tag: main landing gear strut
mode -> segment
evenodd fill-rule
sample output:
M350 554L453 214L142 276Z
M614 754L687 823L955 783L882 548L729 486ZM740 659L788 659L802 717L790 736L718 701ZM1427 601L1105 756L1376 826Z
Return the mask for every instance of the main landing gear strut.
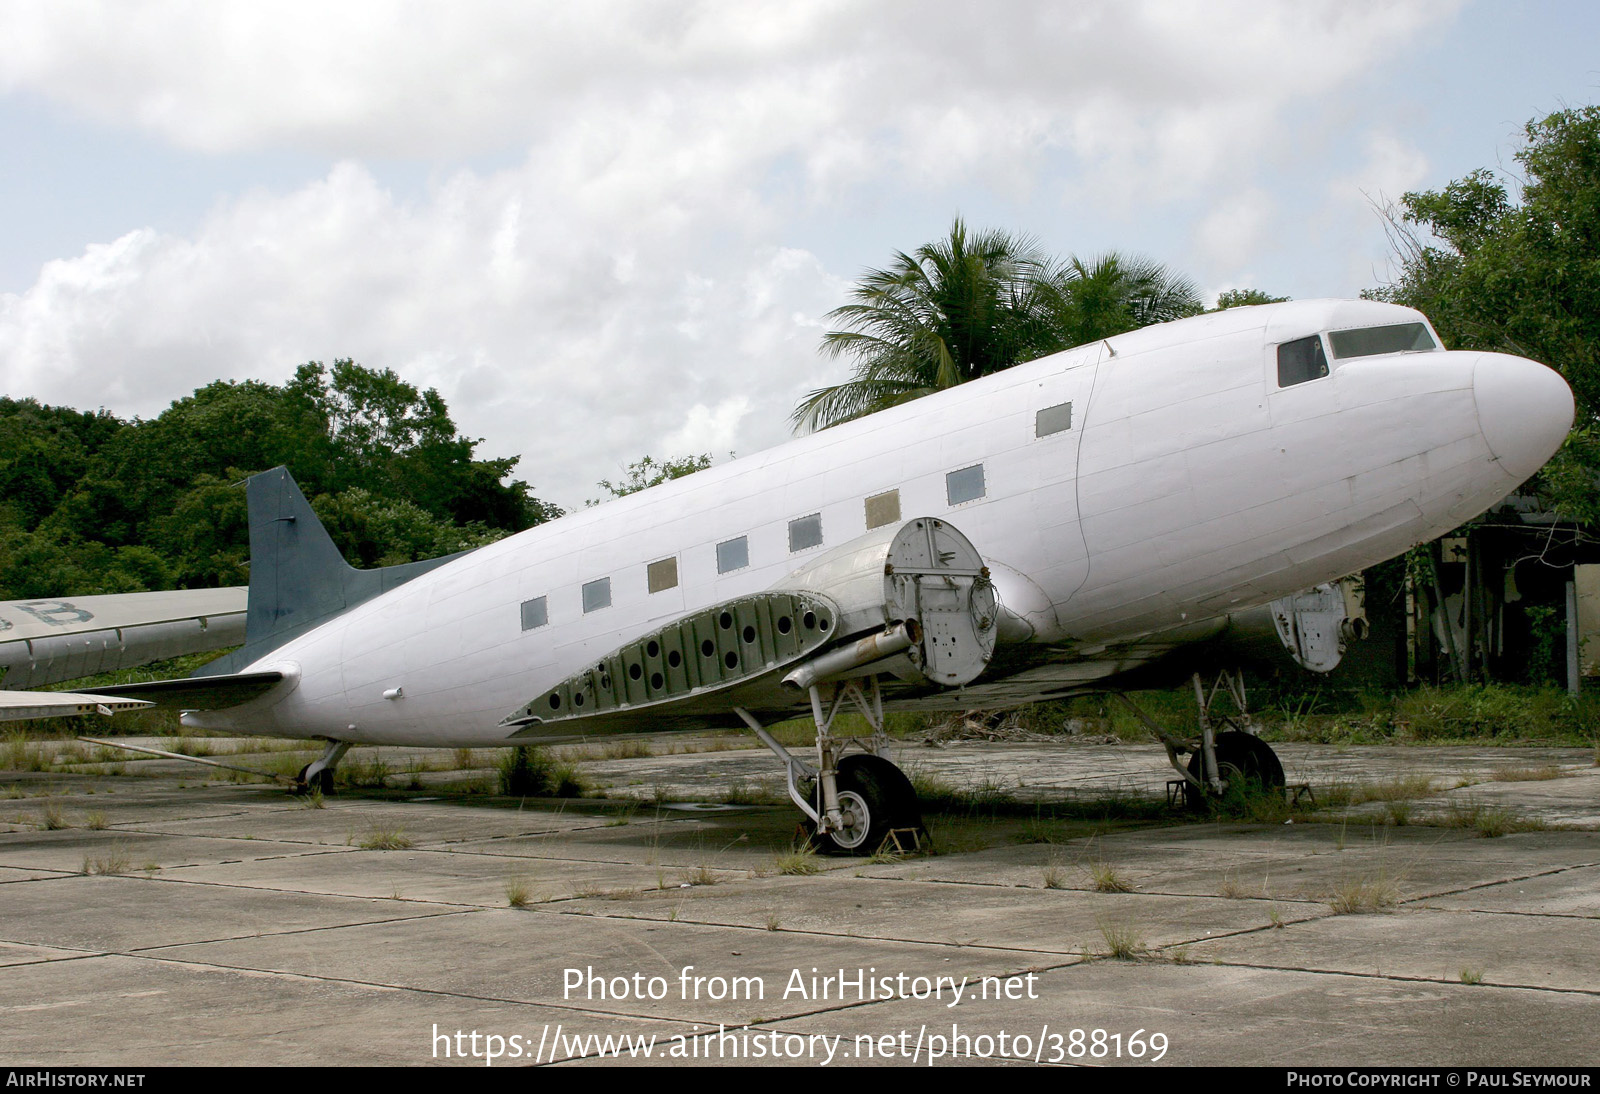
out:
M1224 797L1229 791L1254 789L1282 794L1286 781L1281 763L1271 748L1257 736L1248 708L1242 675L1224 669L1208 690L1197 672L1192 678L1199 711L1199 735L1179 735L1167 730L1123 693L1110 693L1123 702L1165 746L1170 764L1183 778L1169 783L1169 804L1180 793L1188 807L1201 808ZM1224 698L1232 705L1234 713L1224 713L1218 703ZM1186 765L1179 758L1186 753L1189 757Z
M877 676L866 678L810 685L808 689L816 732L817 764L812 764L790 753L746 709L735 708L737 714L785 765L788 795L808 819L820 850L828 854L869 855L884 850L915 850L925 837L915 792L907 776L889 760L889 740L884 729L882 699ZM873 732L865 737L837 737L832 732L836 717L849 706L864 716Z

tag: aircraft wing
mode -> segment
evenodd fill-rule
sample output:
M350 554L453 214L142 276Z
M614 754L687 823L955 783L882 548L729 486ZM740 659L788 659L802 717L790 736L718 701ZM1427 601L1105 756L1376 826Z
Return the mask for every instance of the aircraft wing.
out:
M8 689L28 688L131 667L166 658L227 648L244 642L247 588L234 587L0 602L0 679Z
M980 675L994 653L1001 612L988 569L971 541L945 520L923 517L884 527L823 554L781 580L776 588L692 612L625 644L525 703L501 722L518 738L738 724L738 709L764 719L787 718L809 707L811 685L879 673L899 683L889 685L918 694L961 687Z

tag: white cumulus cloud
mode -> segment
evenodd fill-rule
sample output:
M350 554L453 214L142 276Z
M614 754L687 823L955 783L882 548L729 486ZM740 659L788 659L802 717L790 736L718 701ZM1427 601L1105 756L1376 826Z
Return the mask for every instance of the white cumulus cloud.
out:
M986 8L952 2L681 3L605 0L580 5L331 3L15 2L0 6L0 88L205 154L321 154L334 166L298 185L232 194L182 232L128 224L126 234L47 264L30 288L0 297L0 379L9 393L147 415L214 377L284 379L300 361L346 356L440 390L487 454L524 454L520 474L558 503L578 505L597 479L646 453L753 451L787 436L787 414L802 392L843 377L844 365L817 358L823 315L844 300L852 271L829 270L787 226L824 218L845 235L871 230L874 210L970 185L1002 196L1044 193L1127 204L1188 196L1212 210L1198 230L1198 248L1222 265L1241 266L1263 230L1266 203L1215 195L1220 184L1250 195L1249 164L1290 107L1348 84L1454 10L1453 3L1015 3ZM431 164L435 181L423 192L398 194L383 183L383 159ZM475 155L511 165L467 167Z

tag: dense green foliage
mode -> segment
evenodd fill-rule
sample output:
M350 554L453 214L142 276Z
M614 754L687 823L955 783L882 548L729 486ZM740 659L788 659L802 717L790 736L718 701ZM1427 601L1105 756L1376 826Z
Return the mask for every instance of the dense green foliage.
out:
M828 314L842 328L826 333L821 347L827 356L854 358L855 374L847 383L815 390L801 401L791 416L796 428L825 428L1052 353L1147 325L1201 312L1202 307L1191 284L1152 262L1111 253L1089 262L1074 257L1060 263L1043 254L1028 239L993 230L970 235L958 218L947 238L920 247L914 254L899 253L888 270L869 270L852 291L852 301Z
M459 435L437 391L420 392L390 371L374 371L343 359L330 367L307 363L282 387L255 381L211 383L147 422L41 405L32 399L0 398L0 600L240 584L248 581L248 530L243 478L281 464L289 467L350 563L361 566L395 564L465 549L557 516L561 511L536 499L523 481L506 482L517 458L486 460L475 457L476 441Z
M1538 360L1560 370L1573 389L1578 405L1577 423L1563 450L1542 475L1542 487L1568 516L1591 523L1600 520L1600 500L1594 486L1600 474L1600 230L1600 106L1560 111L1526 125L1526 144L1514 155L1525 175L1519 201L1513 200L1505 184L1490 170L1477 170L1439 190L1405 194L1394 220L1402 267L1396 283L1372 295L1419 308L1432 320L1449 347L1508 352Z
M1263 291L1254 289L1234 289L1220 292L1214 312L1242 306L1250 306L1284 302L1290 298L1273 296Z

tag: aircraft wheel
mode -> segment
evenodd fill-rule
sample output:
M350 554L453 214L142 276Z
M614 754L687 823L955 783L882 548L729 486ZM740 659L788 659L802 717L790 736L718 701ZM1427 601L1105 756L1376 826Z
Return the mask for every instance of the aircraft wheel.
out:
M1281 763L1272 749L1258 738L1242 732L1230 731L1216 736L1215 747L1218 770L1224 795L1231 789L1237 788L1248 794L1282 790L1286 781ZM1208 803L1208 796L1191 783L1185 782L1185 801L1192 808L1204 808ZM1191 756L1188 766L1189 772L1205 782L1203 754L1197 750Z
M334 791L334 769L324 769L308 782L307 777L311 764L306 764L298 773L294 781L293 792L302 795L307 795L315 792L319 792L324 795L331 795Z
M818 840L822 853L842 855L870 855L876 852L891 829L922 826L915 791L902 771L890 762L874 755L854 754L840 761L837 779L840 804L846 823L844 830L829 833Z

